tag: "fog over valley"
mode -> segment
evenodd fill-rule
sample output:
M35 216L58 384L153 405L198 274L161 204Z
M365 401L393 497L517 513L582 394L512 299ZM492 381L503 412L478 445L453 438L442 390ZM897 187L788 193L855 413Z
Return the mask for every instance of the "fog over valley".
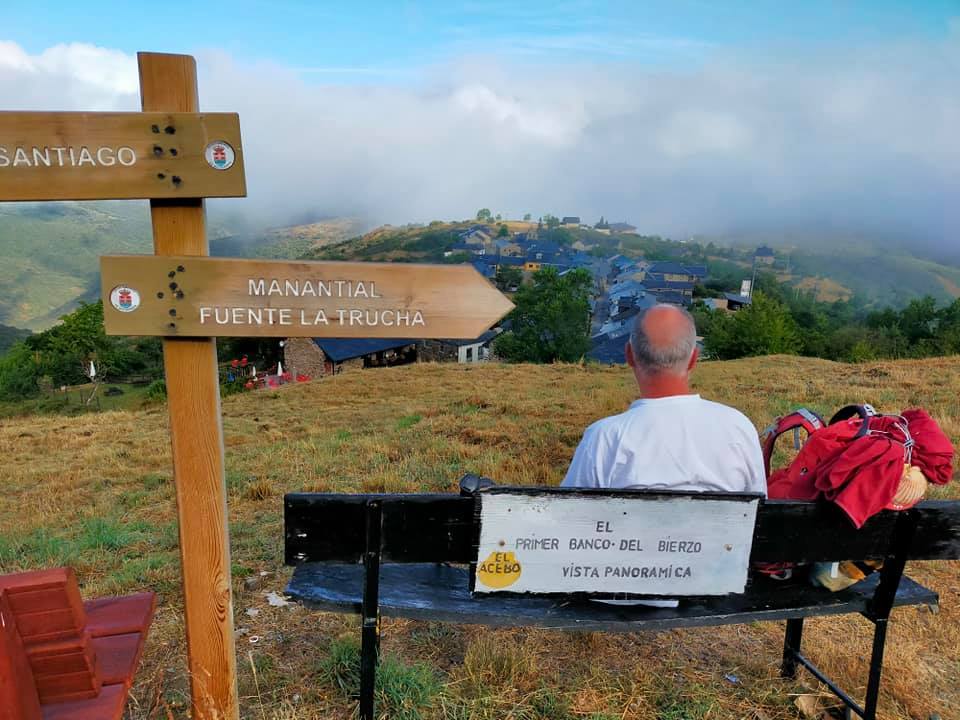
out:
M197 53L202 109L240 113L249 195L245 200L210 200L212 217L244 217L254 227L292 224L298 217L357 216L370 225L471 217L481 206L515 219L528 212L579 215L587 222L627 220L646 233L676 237L760 236L770 240L823 236L877 239L953 256L959 254L957 194L960 184L960 98L960 28L943 40L827 46L776 47L746 56L727 50L708 51L700 61L667 68L630 62L542 64L510 56L465 55L392 76L341 78L336 82L277 63L242 60L216 49ZM14 42L0 42L0 90L6 109L61 110L139 110L136 57L122 51L81 44L60 45L32 54Z

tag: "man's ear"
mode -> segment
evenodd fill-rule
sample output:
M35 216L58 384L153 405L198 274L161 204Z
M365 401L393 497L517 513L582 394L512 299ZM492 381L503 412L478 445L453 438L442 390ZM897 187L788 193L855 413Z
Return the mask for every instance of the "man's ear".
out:
M695 347L692 353L687 369L688 373L693 370L699 358L699 348Z

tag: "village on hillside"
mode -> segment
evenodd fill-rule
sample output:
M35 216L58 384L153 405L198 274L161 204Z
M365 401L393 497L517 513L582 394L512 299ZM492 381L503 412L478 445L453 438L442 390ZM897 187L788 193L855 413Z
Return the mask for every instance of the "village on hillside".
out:
M490 218L490 222L476 222L456 232L456 242L442 251L446 260L466 257L480 274L508 293L516 292L521 284L531 282L534 273L548 266L561 275L581 268L592 276L590 348L585 358L605 364L625 364L624 347L636 314L658 302L688 307L694 302L694 285L702 285L709 275L706 264L689 264L681 260L649 260L617 253L605 257L601 247L579 238L567 245L551 240L543 222L503 223ZM318 378L353 369L392 366L418 362L444 362L475 363L496 360L492 345L498 335L511 327L509 318L476 338L465 340L290 338L284 342L283 359L288 375ZM605 235L635 235L638 229L627 222L608 223L603 217L594 225L582 223L578 215L547 219L551 226L571 230L584 230ZM751 302L750 281L745 281L739 293L724 293L723 297L702 299L709 309L734 312ZM767 265L773 260L774 252L765 246L755 250L754 264Z

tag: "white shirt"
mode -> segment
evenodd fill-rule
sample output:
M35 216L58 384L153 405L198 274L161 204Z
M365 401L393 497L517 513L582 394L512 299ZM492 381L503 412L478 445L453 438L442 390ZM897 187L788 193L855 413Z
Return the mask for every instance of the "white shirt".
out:
M611 489L642 488L690 491L742 492L758 492L766 496L766 479L762 454L757 432L750 420L734 408L690 394L637 400L624 413L599 420L588 427L576 451L562 486Z

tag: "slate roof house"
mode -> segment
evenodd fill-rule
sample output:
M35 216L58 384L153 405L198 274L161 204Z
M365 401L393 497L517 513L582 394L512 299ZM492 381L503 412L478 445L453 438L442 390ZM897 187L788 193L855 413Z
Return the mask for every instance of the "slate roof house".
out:
M564 216L561 221L561 225L565 227L579 227L580 223L580 216Z
M727 302L727 309L734 311L738 310L747 305L751 304L751 298L748 296L740 295L733 293L725 293L724 296Z
M605 336L602 340L593 345L590 350L586 353L586 358L592 360L605 364L626 364L625 347L627 340L627 334L615 337Z
M414 339L382 339L288 338L284 344L284 364L289 371L315 378L338 374L345 369L354 369L391 366L417 362L417 345Z
M493 237L493 233L491 229L484 225L474 225L459 233L459 237L464 243L473 244L482 244L487 242Z
M767 246L762 246L757 248L754 254L754 261L759 264L772 265L775 260L775 255L773 250Z

